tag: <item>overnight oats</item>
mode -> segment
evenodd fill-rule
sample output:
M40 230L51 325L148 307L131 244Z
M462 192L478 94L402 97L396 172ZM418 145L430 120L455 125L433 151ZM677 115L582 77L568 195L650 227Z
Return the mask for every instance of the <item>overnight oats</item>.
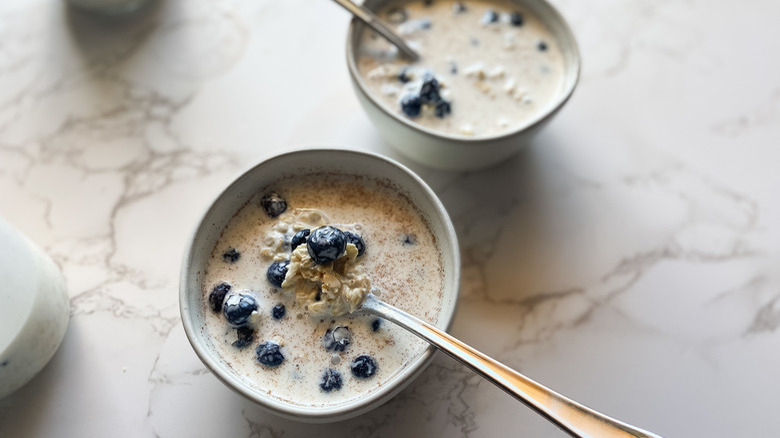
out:
M377 13L394 28L421 56L420 61L411 63L398 53L397 48L370 30L361 34L356 53L357 69L369 93L391 111L410 121L442 133L470 137L482 137L511 132L544 113L556 104L564 90L565 65L563 53L551 30L532 12L508 1L473 1L419 0L406 2L392 2Z
M428 347L426 343L402 329L368 314L353 313L370 291L389 303L435 324L442 306L444 281L443 258L427 222L409 200L384 181L362 176L327 173L311 173L287 178L259 191L228 222L209 257L204 275L205 328L220 356L251 386L279 400L301 406L324 407L342 404L379 388Z

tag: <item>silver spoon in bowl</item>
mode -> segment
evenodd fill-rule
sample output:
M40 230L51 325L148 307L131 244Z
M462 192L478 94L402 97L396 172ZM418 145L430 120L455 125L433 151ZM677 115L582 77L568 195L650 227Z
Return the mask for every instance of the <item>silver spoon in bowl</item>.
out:
M392 30L370 10L361 5L354 3L350 0L333 0L346 9L363 22L399 49L402 54L409 58L413 62L419 60L419 54L406 44L404 40Z
M395 307L383 302L374 295L369 293L358 310L378 316L393 322L423 339L473 370L486 379L548 419L573 437L584 438L662 438L657 435L619 421L586 407L555 392L502 364L431 325Z

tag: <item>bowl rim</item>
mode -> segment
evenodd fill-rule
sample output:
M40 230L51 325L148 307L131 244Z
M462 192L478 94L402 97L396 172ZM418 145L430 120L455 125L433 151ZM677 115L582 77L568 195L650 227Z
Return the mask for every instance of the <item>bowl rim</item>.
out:
M407 127L427 136L437 139L443 139L465 145L479 145L507 139L540 126L553 117L556 113L571 97L579 81L581 73L581 56L577 41L568 23L556 7L546 0L535 0L536 7L548 8L552 18L558 22L559 32L554 32L558 38L563 38L570 41L571 50L565 53L570 53L573 61L565 76L566 86L558 98L532 118L510 130L488 135L470 136L454 133L448 133L435 130L414 122L391 111L370 92L358 71L356 63L356 56L354 40L357 29L365 29L365 24L355 17L351 19L348 29L346 41L346 55L348 70L352 81L369 102L387 116ZM413 0L376 0L382 3L405 3ZM527 0L507 0L512 3L521 4L531 3Z
M452 273L453 279L452 304L446 309L437 325L445 330L449 330L457 310L460 296L461 270L460 250L454 226L449 215L440 200L424 180L404 165L392 159L376 153L353 148L328 146L324 147L300 147L269 154L244 170L212 199L199 217L189 236L184 250L179 281L179 310L185 334L195 353L210 372L231 389L279 416L293 420L317 423L336 421L354 417L371 410L389 400L415 379L430 363L436 348L429 344L421 354L392 376L385 386L348 402L328 407L317 407L297 405L270 397L243 384L236 377L223 374L216 358L197 341L197 325L189 306L190 286L187 281L190 273L196 240L201 232L207 228L206 220L210 217L217 202L235 191L239 183L274 160L293 155L321 152L350 154L377 161L401 171L418 187L431 206L431 217L441 219L444 234L451 243L451 258L454 269Z

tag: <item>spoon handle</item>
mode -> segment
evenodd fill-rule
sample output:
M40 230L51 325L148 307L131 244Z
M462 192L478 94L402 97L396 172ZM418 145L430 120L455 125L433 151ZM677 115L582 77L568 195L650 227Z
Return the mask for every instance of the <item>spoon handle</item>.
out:
M657 435L629 425L592 410L551 390L504 365L429 324L401 310L381 301L372 294L368 294L362 308L371 313L389 320L419 336L457 360L471 368L479 374L540 414L574 437L589 438L611 438L624 437L647 438L662 438Z
M417 61L419 58L419 54L409 47L403 39L390 29L370 10L349 0L333 0L346 9L394 45L406 56L412 61Z

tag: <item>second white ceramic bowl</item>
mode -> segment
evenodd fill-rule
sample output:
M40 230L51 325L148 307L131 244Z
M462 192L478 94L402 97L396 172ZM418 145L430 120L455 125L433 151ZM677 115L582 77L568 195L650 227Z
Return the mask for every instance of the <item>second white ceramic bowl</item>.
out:
M556 100L532 119L508 132L486 137L471 137L440 132L425 127L408 119L389 109L375 96L370 93L358 70L356 60L358 44L362 34L368 28L360 21L354 18L350 25L347 40L347 64L357 97L368 116L384 139L392 146L407 157L430 167L451 170L477 170L502 162L528 145L531 139L560 109L568 100L577 85L580 69L580 56L575 37L563 17L554 7L544 0L510 0L515 4L537 15L542 22L546 24L556 39L564 56L564 80ZM397 4L397 0L365 0L364 6L372 10L380 10L389 3Z
M444 329L449 327L457 302L460 278L460 256L454 228L444 207L430 188L416 175L400 164L378 155L346 149L309 149L284 153L268 159L248 170L225 189L216 199L201 218L186 250L180 278L180 310L185 332L196 353L211 372L229 387L278 415L295 420L310 422L325 422L345 419L361 414L385 402L411 382L430 362L435 348L429 346L378 389L370 392L360 398L331 407L309 407L283 401L253 387L222 359L205 329L205 310L203 288L203 277L207 261L220 235L230 219L256 193L285 176L313 172L329 172L367 176L372 179L386 180L410 199L428 221L442 255L445 276L442 306L438 316L438 327Z

